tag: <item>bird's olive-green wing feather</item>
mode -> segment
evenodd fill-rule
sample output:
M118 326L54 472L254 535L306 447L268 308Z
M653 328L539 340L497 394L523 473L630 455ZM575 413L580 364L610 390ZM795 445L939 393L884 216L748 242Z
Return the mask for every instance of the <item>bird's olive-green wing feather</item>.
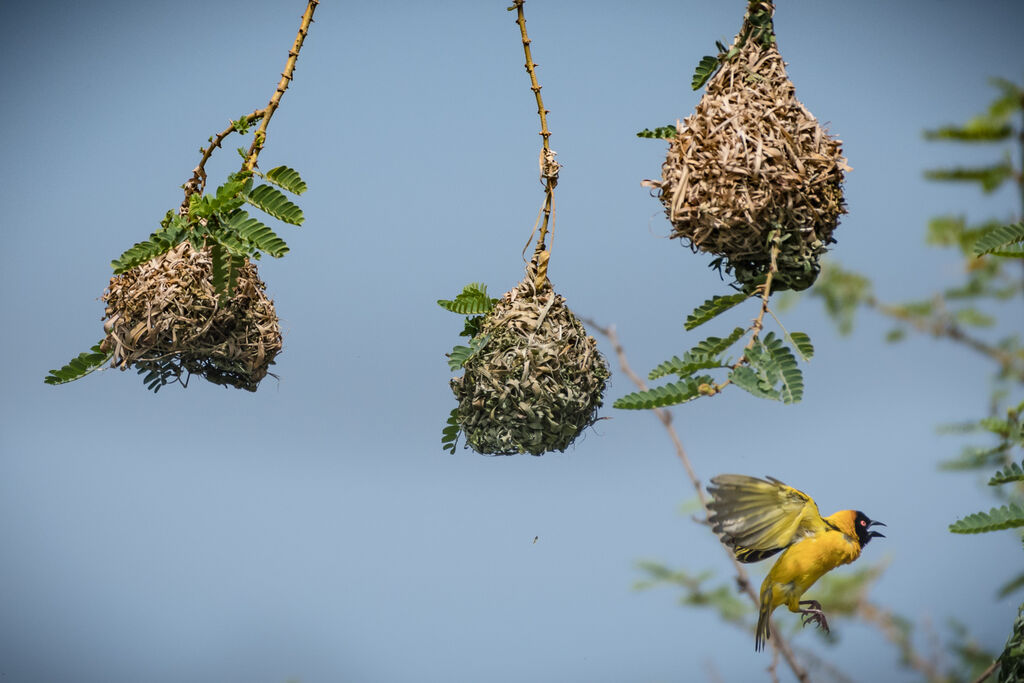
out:
M770 477L765 480L743 475L726 474L713 477L708 490L711 495L709 522L725 544L733 549L737 559L743 562L755 562L774 555L802 536L824 530L825 524L814 501L804 493Z

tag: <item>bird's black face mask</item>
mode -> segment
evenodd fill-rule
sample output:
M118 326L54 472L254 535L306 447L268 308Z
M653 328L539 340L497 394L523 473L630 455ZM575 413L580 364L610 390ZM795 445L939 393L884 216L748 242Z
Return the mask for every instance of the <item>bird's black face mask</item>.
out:
M861 547L867 545L871 538L878 537L885 537L882 533L869 529L873 526L886 526L884 523L872 520L866 516L863 512L856 511L855 520L855 529L857 537Z

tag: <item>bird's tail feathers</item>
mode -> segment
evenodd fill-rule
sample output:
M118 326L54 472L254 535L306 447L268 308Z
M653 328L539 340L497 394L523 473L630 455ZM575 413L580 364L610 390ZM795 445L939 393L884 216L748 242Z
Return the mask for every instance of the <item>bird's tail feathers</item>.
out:
M770 621L772 598L772 592L770 588L761 595L760 607L755 636L755 651L760 651L764 649L765 643L770 637Z

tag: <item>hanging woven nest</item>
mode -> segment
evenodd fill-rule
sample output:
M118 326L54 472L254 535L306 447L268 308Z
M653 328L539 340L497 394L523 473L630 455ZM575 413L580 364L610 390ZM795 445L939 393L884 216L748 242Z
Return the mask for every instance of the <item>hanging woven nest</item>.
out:
M594 423L609 373L607 363L596 347L596 342L544 277L540 289L536 284L536 264L531 261L524 279L516 288L506 293L484 320L478 337L487 341L464 365L465 375L451 380L451 387L458 401L457 420L469 446L481 454L507 455L522 453L541 455L549 451L564 451L583 430Z
M795 96L795 87L788 77L771 28L772 4L752 1L743 26L717 74L712 77L695 112L679 124L662 168L662 181L645 181L646 185L656 188L673 228L671 236L683 239L693 249L722 256L720 263L743 287L754 287L770 268L769 234L777 228L781 233L780 251L773 289L806 289L816 280L821 256L831 242L840 215L846 212L842 188L844 170L848 171L839 140L830 136Z
M266 295L264 283L260 280L255 266L247 260L239 272L234 295L222 302L213 286L211 257L208 250L196 251L187 241L165 253L112 279L102 299L107 303L104 326L107 336L102 345L104 351L113 351L112 365L125 369L131 366L177 377L184 371L202 376L211 382L254 392L282 347L282 338L273 303Z

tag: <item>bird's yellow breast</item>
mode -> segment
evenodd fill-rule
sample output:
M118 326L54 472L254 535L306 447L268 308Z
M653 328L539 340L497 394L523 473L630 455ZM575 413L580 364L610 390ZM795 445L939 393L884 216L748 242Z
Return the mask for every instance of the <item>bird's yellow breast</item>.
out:
M785 550L770 571L762 587L762 596L767 595L770 588L772 608L785 604L793 611L798 611L800 597L824 574L841 565L853 562L860 555L860 547L855 539L839 531L829 528L828 530L805 538L795 543Z

